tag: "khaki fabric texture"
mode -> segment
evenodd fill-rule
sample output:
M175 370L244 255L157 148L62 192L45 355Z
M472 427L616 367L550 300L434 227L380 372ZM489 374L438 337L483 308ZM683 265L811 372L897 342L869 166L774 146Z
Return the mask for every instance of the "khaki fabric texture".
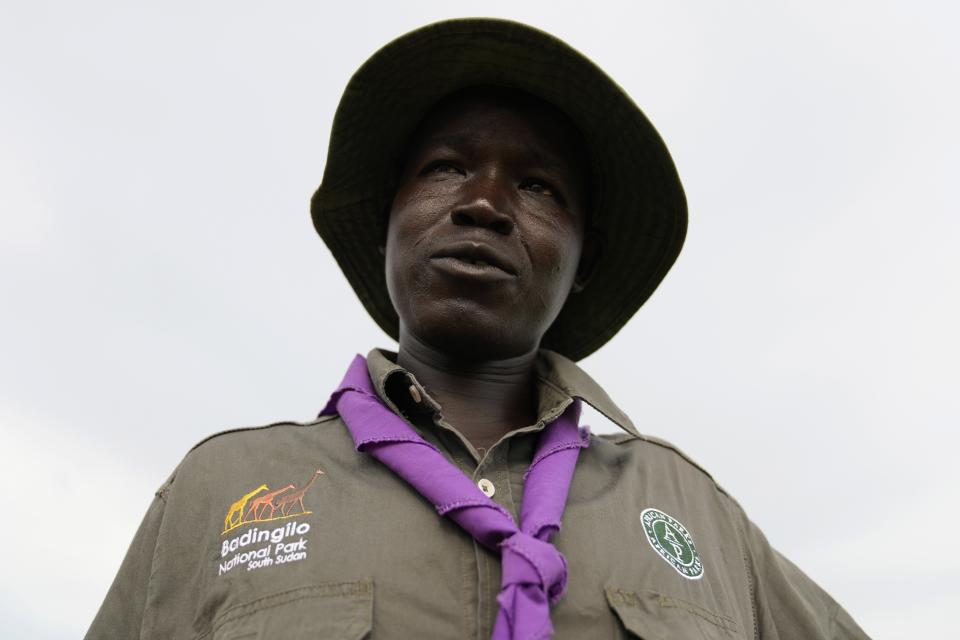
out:
M489 638L497 609L499 561L376 460L358 452L338 415L306 423L283 423L224 432L208 438L191 450L156 496L86 637L91 640L120 638L210 640L332 638ZM487 451L476 451L442 416L437 404L414 378L394 363L392 354L374 350L367 360L378 393L468 476L493 483L493 498L516 516L523 496L524 476L541 429L578 396L622 427L623 434L592 437L591 446L580 454L561 530L554 541L569 563L568 593L551 611L557 638L730 639L863 639L867 636L834 600L774 549L736 503L709 475L669 443L641 435L601 388L570 360L545 350L538 360L539 421L509 434ZM704 571L697 580L683 575L649 541L640 514L652 508L670 516L689 533Z

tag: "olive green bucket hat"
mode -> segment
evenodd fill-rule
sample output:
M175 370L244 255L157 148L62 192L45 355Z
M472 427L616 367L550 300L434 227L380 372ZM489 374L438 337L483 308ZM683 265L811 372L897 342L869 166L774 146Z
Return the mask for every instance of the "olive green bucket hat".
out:
M402 36L377 51L350 79L335 114L323 181L311 201L313 223L373 320L394 339L398 339L398 318L387 293L384 257L380 250L386 236L387 213L395 190L395 163L410 135L430 108L449 94L474 86L497 86L523 91L555 105L579 127L587 144L592 175L590 221L601 238L601 254L583 291L571 294L540 345L578 361L606 343L652 294L678 256L685 236L687 217L685 196L671 156L656 130L622 89L587 58L554 36L523 24L498 19L458 19L431 24Z

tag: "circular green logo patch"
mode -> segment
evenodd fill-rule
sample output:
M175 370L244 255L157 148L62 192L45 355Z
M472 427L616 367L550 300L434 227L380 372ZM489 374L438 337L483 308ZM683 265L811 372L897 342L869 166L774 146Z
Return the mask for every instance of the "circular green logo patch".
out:
M703 574L703 567L692 538L686 528L679 521L667 514L655 508L647 508L640 514L646 536L653 549L681 575L689 579L700 579Z

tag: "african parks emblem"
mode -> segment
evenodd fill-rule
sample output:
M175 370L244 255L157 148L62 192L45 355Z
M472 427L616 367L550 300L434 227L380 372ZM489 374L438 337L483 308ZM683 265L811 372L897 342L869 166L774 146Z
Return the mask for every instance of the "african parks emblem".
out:
M691 580L701 578L704 570L692 538L686 528L679 521L667 514L655 508L647 508L640 514L646 536L653 549L682 576Z

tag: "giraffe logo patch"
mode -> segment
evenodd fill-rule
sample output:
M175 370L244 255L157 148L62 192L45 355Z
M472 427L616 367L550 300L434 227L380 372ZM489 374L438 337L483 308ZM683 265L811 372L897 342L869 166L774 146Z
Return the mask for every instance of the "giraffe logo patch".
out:
M704 569L691 536L683 524L671 516L655 508L647 508L641 514L641 519L646 536L653 549L682 576L689 579L698 579L702 577Z
M312 514L304 500L318 478L326 474L318 468L311 477L299 486L292 483L272 489L264 483L244 494L229 506L225 516L221 536L226 536L238 528L256 524L261 525L248 528L242 533L222 541L218 575L222 575L240 566L246 566L247 571L275 565L300 561L307 557L307 540L304 536L310 531L311 525L305 522L297 522L296 518ZM274 526L262 525L287 520Z

